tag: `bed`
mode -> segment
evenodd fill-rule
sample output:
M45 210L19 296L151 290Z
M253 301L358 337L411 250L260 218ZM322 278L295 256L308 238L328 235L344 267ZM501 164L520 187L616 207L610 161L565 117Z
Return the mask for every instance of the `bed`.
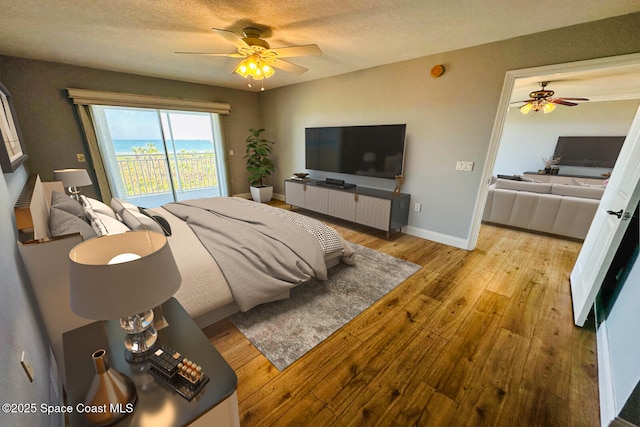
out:
M256 305L287 298L290 289L313 277L326 278L326 270L342 262L353 263L353 251L350 245L333 229L315 220L284 210L238 198L199 199L192 202L183 202L152 209L142 209L116 198L110 204L84 197L81 204L65 195L62 184L42 182L39 176L31 175L15 207L19 251L24 262L61 375L64 380L62 334L92 321L77 316L70 310L68 276L68 253L73 246L88 238L132 230L147 229L165 234L182 276L182 284L175 296L201 329L238 311L246 311ZM256 244L253 239L253 232L267 235L263 242ZM226 242L210 239L219 234L225 234ZM255 252L265 252L265 257L255 258ZM232 223L239 223L243 231L238 231ZM246 223L256 232L244 230Z

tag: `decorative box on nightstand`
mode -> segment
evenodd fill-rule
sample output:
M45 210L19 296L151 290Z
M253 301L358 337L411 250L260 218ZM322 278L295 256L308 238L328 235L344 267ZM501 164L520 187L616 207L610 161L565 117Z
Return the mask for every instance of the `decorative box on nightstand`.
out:
M158 331L158 343L174 349L200 365L209 380L191 400L185 398L152 373L150 362L128 363L124 357L124 333L117 320L95 322L65 333L63 337L66 372L66 387L68 404L74 408L69 415L70 426L86 426L87 422L83 414L74 409L84 400L95 374L91 354L98 349L105 348L111 366L133 380L136 386L138 398L134 411L112 425L117 426L180 426L184 425L221 426L239 426L239 418L237 396L237 377L232 369L176 300L172 298L163 305L164 315L170 325Z

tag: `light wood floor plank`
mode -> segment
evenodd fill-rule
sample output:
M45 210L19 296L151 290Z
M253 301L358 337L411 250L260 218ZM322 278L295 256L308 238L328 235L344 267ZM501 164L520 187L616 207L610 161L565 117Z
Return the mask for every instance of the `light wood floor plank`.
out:
M451 425L472 427L479 426L498 426L498 415L503 409L510 396L517 396L519 382L521 378L528 352L530 341L505 329L500 329L496 337L493 348L489 350L490 354L484 366L477 371L463 397Z
M569 426L574 427L578 427L588 425L592 422L591 414L599 414L599 398L597 364L597 359L593 336L595 332L590 328L580 328L574 327L572 331L572 340L571 387L569 397Z
M523 374L523 378L552 393L559 396L568 396L570 383L571 371L572 347L560 345L571 341L573 329L571 311L571 300L568 296L549 290L545 293L544 300L540 308L541 314L531 342L532 349Z

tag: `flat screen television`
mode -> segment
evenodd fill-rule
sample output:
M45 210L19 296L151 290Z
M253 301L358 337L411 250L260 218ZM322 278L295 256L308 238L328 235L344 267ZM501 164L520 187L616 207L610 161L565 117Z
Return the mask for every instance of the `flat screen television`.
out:
M625 139L625 136L563 136L558 138L557 144L554 153L554 157L560 157L559 165L570 166L613 168Z
M394 179L396 175L402 174L406 124L392 124L388 125L351 126L341 127L314 127L305 129L306 163L306 168L312 170Z

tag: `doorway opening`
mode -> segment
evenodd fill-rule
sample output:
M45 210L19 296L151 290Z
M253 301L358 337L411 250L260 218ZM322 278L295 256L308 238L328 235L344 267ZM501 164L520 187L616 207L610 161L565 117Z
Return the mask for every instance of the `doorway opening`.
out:
M587 87L594 86L596 78L602 82L597 91L590 90L586 97L592 100L594 105L615 100L637 102L640 98L640 54L627 55L517 70L513 70L506 73L484 169L482 183L476 205L468 246L472 249L476 246L488 193L496 167L504 163L498 156L508 157L509 153L500 153L504 133L509 115L521 115L519 111L510 112L511 102L526 99L533 86L537 85L539 81L556 81L560 84L564 78L568 85L575 87L579 83ZM555 146L555 139L543 147L543 151L528 152L528 163L518 163L513 170L520 174L530 169L538 170L536 164L542 166L542 157L552 154ZM622 79L626 86L618 85L618 90L614 93L612 89L613 70L626 70L631 72L632 78ZM538 117L523 117L532 122L538 122ZM548 116L555 114L561 108L559 107ZM572 108L579 109L586 104ZM560 86L557 92L564 89Z

